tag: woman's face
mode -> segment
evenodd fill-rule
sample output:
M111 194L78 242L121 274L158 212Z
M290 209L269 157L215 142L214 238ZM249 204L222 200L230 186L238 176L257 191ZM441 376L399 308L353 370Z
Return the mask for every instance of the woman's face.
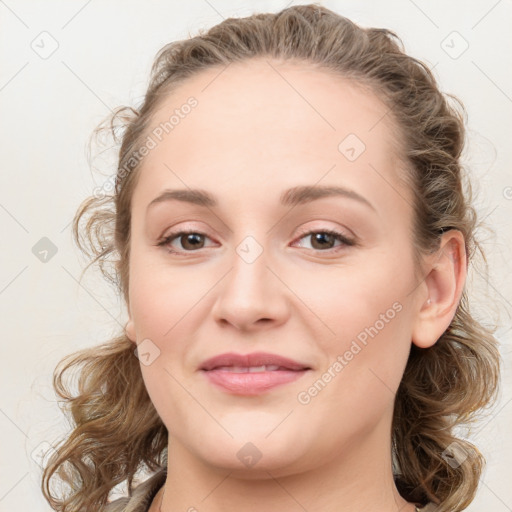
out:
M424 287L418 284L413 262L411 194L398 179L399 163L392 149L394 130L385 106L376 97L341 78L298 64L256 60L204 72L185 82L164 101L148 131L145 154L132 201L128 336L139 345L141 369L149 395L170 434L171 445L203 463L252 475L272 469L275 475L307 470L348 455L371 457L370 442L389 439L394 397L406 364L417 314L426 296ZM218 362L225 369L204 371L201 367L207 359L229 352L242 355L265 352L291 359L309 370L268 369L259 375L236 367L236 362ZM198 189L212 199L204 205L191 200ZM301 192L302 187L339 189L337 193ZM162 193L182 190L181 200ZM198 234L177 236L180 230Z

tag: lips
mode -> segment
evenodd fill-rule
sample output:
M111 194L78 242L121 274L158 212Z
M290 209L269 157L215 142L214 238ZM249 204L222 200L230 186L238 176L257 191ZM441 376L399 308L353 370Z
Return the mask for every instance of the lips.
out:
M206 360L199 369L206 380L222 391L234 395L253 396L269 392L275 388L294 382L306 375L311 368L307 365L275 354L258 352L244 355L231 353L222 354Z
M209 371L222 368L223 370L232 371L249 372L253 371L275 371L279 370L298 371L312 369L307 365L285 357L274 354L261 352L247 354L225 353L211 358L203 362L200 367L199 370ZM261 367L266 367L264 370Z

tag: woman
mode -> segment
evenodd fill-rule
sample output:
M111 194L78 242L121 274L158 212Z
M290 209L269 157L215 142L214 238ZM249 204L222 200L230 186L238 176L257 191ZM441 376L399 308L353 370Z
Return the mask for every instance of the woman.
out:
M484 460L478 449L453 431L496 398L500 359L494 336L471 316L465 288L467 267L477 248L474 210L464 192L459 158L464 139L463 114L439 90L427 66L404 53L395 34L383 29L364 29L322 6L304 5L241 19L229 19L196 37L166 45L157 56L144 102L139 109L121 108L111 121L116 135L118 119L124 128L113 197L98 191L76 213L74 231L78 245L100 262L105 275L117 283L129 310L125 332L107 344L75 354L55 375L55 388L68 403L76 426L50 461L43 476L43 491L54 510L92 512L275 510L409 512L416 510L459 511L469 506L475 495ZM56 499L49 491L49 480L56 471L75 493ZM61 381L66 370L81 366L79 395L73 396ZM111 489L127 480L130 496L107 503ZM133 489L135 473L145 467L154 474ZM117 255L113 277L104 266L111 255ZM90 214L84 237L79 226L86 214Z

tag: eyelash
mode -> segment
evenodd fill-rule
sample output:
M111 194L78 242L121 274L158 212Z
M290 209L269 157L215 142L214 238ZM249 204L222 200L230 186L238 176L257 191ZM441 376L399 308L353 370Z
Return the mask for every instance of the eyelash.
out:
M336 252L346 246L352 246L356 245L356 241L348 238L338 231L329 229L324 229L318 230L311 230L300 233L299 240L309 235L321 233L333 235L337 239L342 242L342 247L338 246L338 249L332 248L326 250L312 249L313 251L322 252L328 252L332 251ZM184 256L184 253L191 253L198 251L187 251L181 252L170 248L169 245L174 239L179 238L184 235L195 234L208 237L206 234L196 230L182 230L180 231L172 232L166 236L157 243L157 246L167 246L168 253Z

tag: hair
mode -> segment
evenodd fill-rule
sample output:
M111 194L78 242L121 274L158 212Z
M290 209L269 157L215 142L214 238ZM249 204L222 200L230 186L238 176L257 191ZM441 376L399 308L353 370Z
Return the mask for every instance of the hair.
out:
M387 115L395 125L406 173L405 179L412 191L414 219L413 244L418 257L438 249L441 235L449 229L459 230L464 237L468 262L478 253L486 258L476 238L477 216L471 202L471 186L466 183L460 159L465 137L465 109L455 97L441 92L429 67L404 52L402 41L388 29L360 27L345 17L316 4L293 6L276 13L255 14L244 18L229 18L197 36L169 43L159 51L152 66L149 85L139 108L123 106L115 110L104 125L120 145L113 194L96 193L82 202L73 220L73 235L78 246L90 260L88 267L97 262L104 277L114 284L128 305L131 199L143 161L135 157L147 136L152 116L172 90L201 71L259 58L288 60L338 75L372 91L389 108ZM478 412L494 403L499 392L500 358L494 330L483 325L471 314L465 285L451 324L433 346L422 350L413 344L402 379L396 394L392 427L393 470L398 491L406 499L420 505L435 503L439 512L464 510L474 499L486 459L475 445L455 434L455 430L476 420ZM135 473L145 466L152 472L165 466L168 432L147 394L132 341L123 332L104 344L73 353L60 361L53 374L53 384L73 422L73 429L49 459L42 475L43 494L54 510L65 512L95 512L105 505L113 487L126 481L131 496ZM52 496L49 481L55 473L75 491L67 496ZM78 369L78 392L73 394L63 381L69 369ZM80 221L88 218L82 232Z

